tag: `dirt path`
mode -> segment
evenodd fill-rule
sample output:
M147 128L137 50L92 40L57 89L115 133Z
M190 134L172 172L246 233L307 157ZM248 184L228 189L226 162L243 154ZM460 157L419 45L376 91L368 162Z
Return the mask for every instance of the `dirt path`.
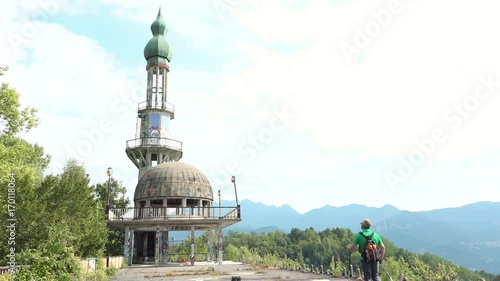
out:
M110 280L123 281L137 281L150 280L159 281L170 280L197 281L220 280L231 280L233 276L239 276L241 280L281 280L298 281L302 280L329 281L338 281L347 279L337 279L327 275L308 273L304 273L296 271L271 269L256 269L240 263L229 262L225 262L221 265L215 264L210 264L205 262L201 262L194 265L170 264L166 266L156 267L149 265L135 265L121 270Z

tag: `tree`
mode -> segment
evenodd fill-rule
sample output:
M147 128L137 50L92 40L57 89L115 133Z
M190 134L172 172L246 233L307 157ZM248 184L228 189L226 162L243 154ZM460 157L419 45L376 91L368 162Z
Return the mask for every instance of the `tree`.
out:
M240 259L241 259L241 255L239 249L235 246L231 244L225 248L224 253L224 259L227 260L236 261Z
M14 89L10 87L8 83L2 83L0 89L0 125L4 127L2 131L5 135L12 136L22 131L28 131L39 124L39 120L36 116L37 109L29 107L22 109L20 108L19 93ZM8 69L8 67L0 67L0 76L3 76Z
M81 269L80 260L75 256L73 247L75 242L75 238L67 227L50 227L48 239L40 243L36 248L23 250L20 255L19 262L24 265L30 265L21 268L16 274L16 280L24 280L28 281L35 280L78 280L81 275Z
M43 148L36 145L32 145L25 141L14 136L8 136L1 134L0 140L0 221L6 221L9 219L17 219L16 225L17 229L16 234L16 248L21 249L28 246L34 235L38 234L36 230L39 224L39 220L42 215L41 208L33 204L40 197L37 193L37 188L43 179L43 172L47 167L50 157L44 155ZM0 243L0 261L5 257L3 254L6 249L6 243ZM0 234L2 241L5 241L8 231L3 227ZM6 181L12 180L10 187ZM8 214L9 209L14 212Z
M109 199L110 209L115 208L127 208L130 204L130 199L125 197L127 190L122 181L119 181L112 177L109 178ZM115 256L122 255L124 251L125 235L124 230L114 228L108 225L108 238L106 244L106 248L109 252L109 256ZM97 184L93 186L93 194L95 199L102 210L105 210L108 193L108 181Z
M94 197L93 187L89 185L90 180L86 173L84 167L74 160L69 160L66 164L61 175L46 177L40 188L40 193L45 195L36 202L37 205L46 207L44 214L46 225L67 225L72 233L75 235L75 254L81 257L87 257L96 256L102 254L107 236L107 227L103 209L98 207Z
M80 258L102 256L107 236L106 220L102 206L96 201L94 188L89 185L89 178L83 166L72 160L67 162L62 173L58 175L42 175L50 163L50 156L45 154L43 148L35 144L31 144L16 135L21 132L28 131L39 124L35 109L28 107L21 109L19 101L19 94L6 83L2 83L0 90L0 179L0 221L15 219L11 230L5 227L0 229L0 239L6 242L14 230L15 238L14 244L0 243L0 264L6 264L11 252L15 252L16 264L30 265L19 271L16 280L76 280L80 275ZM0 77L8 69L0 66Z
M130 199L125 197L127 189L124 185L123 187L123 182L116 179L110 176L109 189L109 198L110 208L127 208L130 204ZM108 181L105 182L97 184L93 187L94 192L93 192L96 199L104 210L108 194Z
M249 245L238 247L243 262L261 266L281 266L286 265L309 266L328 268L337 277L343 274L345 265L343 261L347 262L347 247L351 242L354 234L349 229L327 229L319 233L310 228L305 230L294 228L288 235L278 231L260 235L252 231L251 235L231 230L225 238L225 249L230 252L229 257L236 257L236 245ZM461 280L477 280L481 278L492 280L494 275L483 272L473 272L465 268L457 266L446 260L431 254L416 254L404 249L396 248L388 239L384 238L384 242L389 248L381 270L384 281L387 273L392 277L398 278L401 273L410 280L421 281L429 280L438 281ZM360 268L360 254L356 252L351 255L351 262L355 268ZM286 255L282 249L286 244Z
M15 135L22 131L28 131L38 124L35 110L31 108L20 109L19 94L15 89L10 88L8 84L2 82L0 89L0 126L3 130L0 134L0 221L6 221L10 219L16 219L16 233L15 245L10 245L6 243L0 243L0 263L5 264L7 252L14 246L16 253L30 246L33 237L38 235L39 220L41 213L34 204L39 197L36 190L43 179L43 173L50 161L50 156L46 155L42 147L29 143ZM0 241L7 241L10 231L4 227L0 231ZM4 75L8 67L0 67L0 76ZM8 213L9 209L13 212Z

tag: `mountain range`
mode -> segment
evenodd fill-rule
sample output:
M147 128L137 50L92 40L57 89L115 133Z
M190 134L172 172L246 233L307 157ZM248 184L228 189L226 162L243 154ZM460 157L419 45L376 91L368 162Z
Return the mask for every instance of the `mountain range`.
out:
M341 207L326 206L301 214L296 211L288 205L278 207L266 205L248 200L240 201L242 218L241 222L225 229L225 232L230 230L248 232L268 232L279 230L287 233L293 228L305 229L311 227L317 231L337 227L348 228L355 232L360 231L360 221L367 217L372 220L374 231L393 242L396 246L420 253L428 252L437 255L474 270L483 270L500 275L500 202L480 202L459 207L416 212L404 211L390 205L386 205L382 207L369 207L355 204ZM235 206L235 201L222 201L223 206Z

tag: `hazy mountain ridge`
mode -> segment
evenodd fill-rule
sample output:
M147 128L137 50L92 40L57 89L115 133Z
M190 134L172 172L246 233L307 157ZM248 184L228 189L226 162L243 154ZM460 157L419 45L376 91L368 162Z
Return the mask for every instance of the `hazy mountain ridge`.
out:
M242 222L230 227L229 230L265 232L276 230L288 232L293 228L305 229L311 227L318 231L328 228L343 227L348 228L356 232L360 230L360 221L368 216L374 224L374 230L390 240L398 246L416 252L428 252L433 253L470 268L500 274L500 239L497 234L500 233L500 202L480 202L455 208L448 208L418 212L403 211L389 204L379 208L355 204L341 207L326 206L301 214L287 205L279 207L265 205L247 200L240 201L242 212ZM234 201L224 203L228 205L235 204Z
M387 237L399 247L403 247L416 252L423 252L427 251L431 248L448 245L452 245L458 242L473 241L470 236L460 231L452 224L445 222L431 219L424 215L407 211L401 211L401 212L386 219L381 221L376 221L373 228L379 234Z

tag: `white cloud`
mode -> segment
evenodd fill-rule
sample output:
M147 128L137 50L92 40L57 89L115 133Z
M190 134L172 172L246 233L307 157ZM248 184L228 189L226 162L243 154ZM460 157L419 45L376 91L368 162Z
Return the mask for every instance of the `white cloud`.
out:
M445 109L465 96L471 94L478 83L477 75L488 75L500 61L497 51L500 41L495 37L486 35L494 33L494 24L485 22L479 11L491 11L495 9L484 4L480 7L449 2L445 3L412 3L401 0L402 12L394 16L391 23L367 48L370 54L366 61L353 65L348 65L339 50L338 44L345 39L346 31L351 32L351 39L355 34L353 27L360 26L372 19L369 12L384 8L385 1L379 1L368 8L361 3L340 8L306 2L312 6L306 11L291 11L277 2L268 1L259 9L241 15L240 20L263 41L282 41L294 43L300 40L312 40L313 46L289 57L252 44L246 44L241 47L254 59L255 65L244 72L244 80L258 81L244 91L259 93L272 97L278 96L287 98L301 116L296 128L310 132L318 142L328 148L340 148L349 146L377 155L398 155L406 152L416 138L427 135L434 127L443 126L442 115ZM500 134L491 135L491 130L474 127L477 132L490 138L464 138L457 140L471 147L479 147L500 141ZM496 114L490 106L482 121L492 127L498 119L491 115ZM479 21L463 21L464 14L480 17ZM463 150L448 151L450 156L464 154ZM233 83L235 95L240 81L236 78ZM487 103L497 103L500 99L491 98ZM320 14L310 12L315 9L322 10ZM441 24L441 19L445 13L447 20ZM449 12L450 5L454 7L453 12ZM364 11L353 14L353 10Z
M29 140L41 144L49 154L53 156L50 172L58 173L65 160L71 157L83 162L95 181L100 182L105 176L99 177L100 171L104 171L111 162L117 163L115 170L123 170L129 167L126 157L123 152L126 139L133 138L137 106L138 102L143 99L143 94L138 99L133 91L139 87L143 90L143 71L138 73L133 69L123 69L113 55L107 52L96 42L83 36L72 33L62 26L55 24L47 24L37 30L33 37L25 38L27 42L15 51L10 44L1 44L2 51L0 61L8 63L10 69L5 77L21 94L22 104L37 108L42 121L40 126L25 136ZM2 34L14 33L21 27L31 22L27 19L2 25ZM111 130L103 133L100 123L108 119ZM118 114L112 105L118 103L125 109ZM115 156L123 160L115 162ZM74 155L69 151L78 151ZM137 81L129 77L136 77ZM129 128L128 132L122 128Z
M462 201L450 198L450 202L428 201L424 204L412 203L415 196L451 184L466 186L471 178L481 175L489 179L475 187L492 196L491 186L499 183L491 176L499 169L488 162L477 161L469 172L451 180L449 176L462 170L454 170L450 161L489 150L497 152L500 139L496 126L500 97L496 94L483 101L458 130L452 130L441 116L446 110L473 93L480 75L487 77L490 73L500 82L498 70L500 40L495 36L498 20L495 1L470 4L451 2L401 1L402 11L362 50L365 58L349 64L339 46L341 42L353 43L356 27L363 28L372 18L371 12L387 8L388 1L354 2L338 5L325 1L295 1L296 7L288 7L286 1L249 1L233 8L220 20L212 2L148 2L107 0L114 20L133 21L147 29L155 17L160 3L169 28L182 36L182 42L170 42L174 46L193 45L200 56L216 56L222 59L215 65L191 68L176 60L169 77L169 102L176 104L176 117L172 124L172 137L185 142L184 159L210 174L224 171L226 164L233 159L242 165L240 196L269 204L290 204L302 212L323 205L346 205L354 202L370 205L394 204L402 208L429 208L487 198L466 190ZM39 29L22 52L13 52L10 44L0 44L0 62L12 65L7 78L23 95L23 104L38 107L43 120L42 125L27 136L41 144L59 161L68 156L67 147L76 147L89 139L87 130L95 130L101 120L109 119L116 130L106 134L83 160L96 181L104 181L106 167L113 166L116 177L124 179L131 195L137 180L137 171L124 154L125 141L134 138L137 103L144 98L144 65L128 69L123 67L124 62L102 47L102 43L71 32L59 25L51 24ZM444 128L449 139L437 147L428 164L424 165L397 190L391 191L383 177L384 172L397 170L397 156L404 156L416 149L415 140L430 137L434 128ZM275 111L285 107L296 116L251 162L237 148L266 128ZM19 32L29 16L24 21L2 18L1 33ZM354 195L378 188L381 195L376 201L362 202ZM29 8L22 9L9 4L4 10L13 15L30 15ZM114 102L123 107L123 115L110 105ZM90 11L89 4L79 3L79 10ZM241 65L231 62L238 57L246 63ZM435 168L432 163L443 164L444 168ZM269 194L262 198L262 189Z

